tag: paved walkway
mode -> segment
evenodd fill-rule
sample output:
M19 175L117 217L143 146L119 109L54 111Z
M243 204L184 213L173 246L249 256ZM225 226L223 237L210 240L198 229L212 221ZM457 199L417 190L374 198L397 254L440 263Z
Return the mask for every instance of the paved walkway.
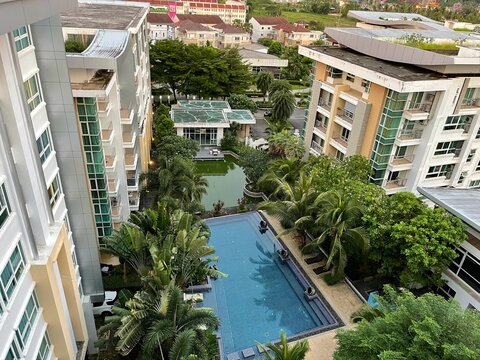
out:
M303 256L300 250L298 241L293 234L288 234L281 237L291 254L293 254L308 275L337 314L343 321L346 324L344 328L353 326L350 320L351 314L360 307L363 303L344 281L330 287L323 279L326 274L316 275L312 270L319 265L317 264L308 265L302 260ZM308 339L311 350L307 355L306 360L328 360L332 359L336 344L335 336L336 330L332 330L321 334L310 337ZM279 221L275 218L264 213L270 223L278 233L282 233L283 229Z

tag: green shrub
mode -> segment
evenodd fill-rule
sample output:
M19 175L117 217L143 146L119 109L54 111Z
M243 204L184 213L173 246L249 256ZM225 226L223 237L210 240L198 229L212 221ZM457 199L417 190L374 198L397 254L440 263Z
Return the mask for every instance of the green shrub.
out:
M70 39L65 41L65 51L71 53L79 53L83 52L86 48L86 46L81 42L76 40L72 40Z
M261 108L272 108L272 103L269 101L264 101L266 102L260 101L258 102L257 103L258 107Z

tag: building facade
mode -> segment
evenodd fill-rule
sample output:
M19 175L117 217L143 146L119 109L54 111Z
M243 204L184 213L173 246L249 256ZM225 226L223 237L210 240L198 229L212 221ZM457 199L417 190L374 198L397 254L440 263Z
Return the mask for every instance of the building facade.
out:
M438 293L448 299L455 298L463 308L471 308L480 310L480 213L478 205L480 198L480 190L440 188L419 188L418 191L436 206L441 207L462 221L464 225L467 238L456 250L457 256L443 275L446 284L442 287L438 289Z
M325 154L339 159L356 154L361 154L372 161L374 172L371 180L381 186L390 194L400 191L416 191L418 186L427 187L449 186L462 187L480 187L480 103L478 99L480 92L480 68L477 49L460 48L457 56L448 56L380 39L387 30L389 38L399 32L395 30L326 29L327 34L342 44L342 47L300 47L299 53L313 59L311 101L307 112L303 135L307 152L314 155ZM439 30L438 38L462 36L448 30ZM422 26L434 28L438 25L423 22ZM401 66L392 62L393 58L398 62L404 62ZM409 21L401 20L404 29ZM462 58L461 64L457 59Z
M149 45L147 33L147 19L148 7L138 3L113 3L104 2L100 4L79 3L79 8L62 13L63 36L65 40L87 34L93 37L86 50L81 53L68 53L67 60L77 114L77 122L81 130L83 151L86 159L97 234L101 247L105 236L109 236L115 228L130 217L131 212L139 209L140 191L139 175L148 168L152 130L152 110L150 84L149 55ZM116 21L107 22L112 15Z
M83 227L73 227L70 219L79 215L67 198L67 192L71 190L75 196L88 186L85 175L86 169L82 158L69 153L70 168L63 172L59 170L68 155L60 153L64 147L71 147L72 151L80 152L78 129L72 127L71 136L62 137L53 126L71 127L74 111L58 12L75 7L76 1L52 1L47 4L26 0L0 3L0 244L0 359L84 359L89 340L94 341L95 331L88 292L103 292L97 254L97 266L89 272L80 267L77 258L83 245L83 231L94 222L89 205L84 211ZM71 176L77 176L83 180L74 186L68 184ZM76 207L82 207L83 203L77 197ZM93 339L87 333L93 325Z

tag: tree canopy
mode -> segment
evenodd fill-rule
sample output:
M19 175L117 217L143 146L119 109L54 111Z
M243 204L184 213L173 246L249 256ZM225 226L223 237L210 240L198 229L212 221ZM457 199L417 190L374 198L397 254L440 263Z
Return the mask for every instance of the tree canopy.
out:
M228 98L228 102L231 108L234 109L245 109L249 110L253 113L257 111L258 109L257 103L247 96L242 94L233 94Z
M375 360L379 359L392 360L409 359L413 360L428 359L451 360L472 360L480 358L480 313L474 310L463 310L455 300L447 301L441 297L430 293L417 298L409 292L395 293L392 288L385 287L385 297L378 297L378 309L377 314L382 314L369 322L365 320L360 322L354 330L341 330L337 332L338 346L334 354L334 360Z

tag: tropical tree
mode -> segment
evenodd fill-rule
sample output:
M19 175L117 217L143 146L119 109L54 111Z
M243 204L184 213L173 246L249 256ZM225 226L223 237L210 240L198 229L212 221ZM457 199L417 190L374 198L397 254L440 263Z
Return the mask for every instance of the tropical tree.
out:
M272 105L273 105L272 112L272 116L275 121L287 121L293 113L295 106L295 98L293 94L290 90L279 90L274 93L271 97Z
M231 108L234 109L246 109L251 111L252 112L256 112L258 109L258 107L255 101L254 101L246 95L242 94L233 94L228 98L228 102Z
M271 54L277 56L281 56L281 55L283 51L283 47L281 43L277 41L274 41L269 45L268 50L268 54Z
M293 127L289 122L285 121L274 121L276 122L271 122L265 131L266 131L269 136L269 137L277 133L279 133L285 131L290 131Z
M310 350L307 340L298 341L292 346L288 345L286 333L283 330L280 335L280 341L278 345L270 343L265 346L259 344L259 346L262 350L263 356L266 360L301 360L305 359L306 353ZM270 354L271 351L274 354Z
M114 306L112 310L115 316L106 318L106 325L99 329L100 334L112 330L111 322L118 326L114 334L117 349L124 357L134 351L140 351L140 359L180 360L195 354L200 359L208 357L206 351L208 344L207 329L212 328L216 329L220 324L212 309L204 308L194 308L191 304L184 301L182 292L178 287L169 286L158 293L153 293L149 291L139 291L129 300L125 302L125 307Z
M265 151L247 146L241 146L238 150L240 157L239 164L242 168L247 178L251 182L255 185L260 178L266 173L268 169L268 165L272 159L270 155Z
M272 155L287 158L300 158L304 155L305 151L304 146L302 141L299 137L292 134L285 130L272 135L268 138L269 144L269 151Z
M341 330L337 332L338 345L334 355L334 360L366 360L389 359L395 360L405 359L418 360L422 359L457 360L471 360L480 359L480 313L475 310L469 309L463 310L455 300L448 301L437 295L430 293L417 297L409 292L396 293L393 289L387 286L383 289L386 295L377 297L378 302L377 315L362 321L352 330Z
M330 269L333 264L332 281L338 281L344 277L344 270L347 263L348 257L354 254L358 255L367 253L369 246L368 238L362 227L358 226L362 217L362 210L354 200L346 199L344 195L335 191L329 191L319 195L315 201L315 206L318 206L318 216L315 223L321 229L321 234L304 248L303 250L307 252L319 248L326 243L329 245L328 257L325 265L325 269Z
M258 74L257 78L256 83L257 88L261 91L263 95L264 101L267 93L270 89L271 86L274 81L274 78L271 72L263 71Z
M157 138L152 142L152 158L156 160L161 159L162 157L170 159L174 157L179 157L187 160L191 160L195 157L199 150L199 146L197 142L189 138L172 134Z
M277 217L287 232L297 231L302 238L303 243L305 243L307 230L310 228L314 221L314 217L317 207L315 203L317 193L312 185L313 179L301 172L298 178L292 186L286 179L276 177L272 178L263 178L260 182L274 182L276 189L272 195L278 199L264 202L259 205L259 208L267 211L267 213Z
M196 177L193 164L189 161L179 157L167 158L162 156L157 159L156 168L150 170L140 176L141 181L146 180L146 190L154 190L158 191L158 198L166 202L171 204L175 202L186 208L193 202L199 202L202 194L206 193L207 182L200 177Z
M274 80L271 85L269 89L269 92L270 98L275 92L280 91L291 91L292 89L291 84L286 80L282 80L284 79L280 80Z

